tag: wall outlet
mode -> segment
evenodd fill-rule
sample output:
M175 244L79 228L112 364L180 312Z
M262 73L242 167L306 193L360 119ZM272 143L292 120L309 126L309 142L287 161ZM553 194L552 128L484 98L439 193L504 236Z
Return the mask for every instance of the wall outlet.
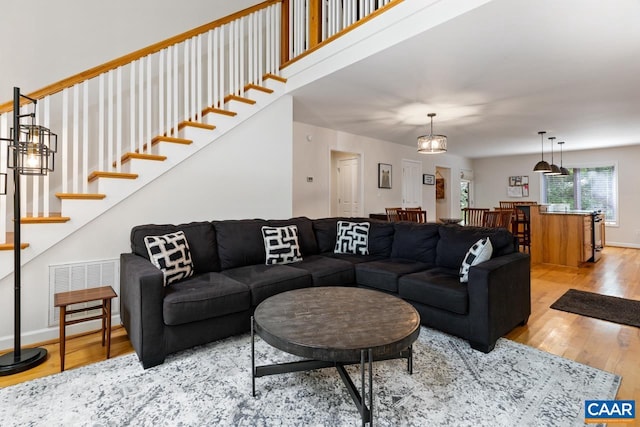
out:
M312 176L308 176L306 179L308 183L312 183L313 182L313 178Z

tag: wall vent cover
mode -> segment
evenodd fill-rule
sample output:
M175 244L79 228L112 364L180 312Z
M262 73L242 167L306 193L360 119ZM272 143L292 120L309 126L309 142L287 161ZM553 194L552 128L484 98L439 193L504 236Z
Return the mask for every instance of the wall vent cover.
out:
M119 283L119 259L110 259L97 261L77 263L53 265L49 265L49 327L59 326L59 308L54 306L54 293L78 290L110 285L118 295L120 294ZM69 315L67 319L71 319L100 314L99 310L92 310ZM79 309L91 306L96 306L95 302L86 303L67 306L68 310L75 309ZM112 316L119 313L119 297L112 299Z

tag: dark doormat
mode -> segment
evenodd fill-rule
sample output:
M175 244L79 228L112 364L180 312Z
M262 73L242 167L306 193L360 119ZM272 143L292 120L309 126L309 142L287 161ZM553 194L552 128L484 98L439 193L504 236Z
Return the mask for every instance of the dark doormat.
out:
M550 306L551 308L600 319L621 324L640 327L640 301L598 294L574 289L570 289L566 293Z

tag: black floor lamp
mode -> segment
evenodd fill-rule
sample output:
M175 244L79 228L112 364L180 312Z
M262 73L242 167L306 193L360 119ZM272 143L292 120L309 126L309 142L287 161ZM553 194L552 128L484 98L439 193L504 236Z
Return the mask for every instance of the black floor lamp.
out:
M57 135L52 133L46 128L35 124L36 110L37 101L20 93L20 88L14 87L13 122L10 138L0 138L0 140L9 141L7 161L7 167L13 170L14 194L13 202L14 212L14 350L0 357L0 375L10 375L30 369L42 363L46 359L47 353L46 349L40 348L21 349L20 307L21 279L21 251L20 228L21 222L20 175L46 175L53 170L54 162L54 155L57 150ZM33 113L20 114L20 105L23 98L33 104ZM22 118L31 118L30 123L26 124L21 124ZM2 194L6 194L6 174L4 180L4 190Z

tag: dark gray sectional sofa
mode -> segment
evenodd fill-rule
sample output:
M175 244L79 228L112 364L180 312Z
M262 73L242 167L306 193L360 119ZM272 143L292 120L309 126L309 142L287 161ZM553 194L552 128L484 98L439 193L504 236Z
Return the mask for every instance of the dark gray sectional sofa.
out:
M491 352L497 339L518 325L525 324L530 314L530 255L517 252L516 241L507 230L436 224L394 223L358 218L334 218L314 219L299 217L285 220L230 220L171 225L143 225L133 228L131 235L132 253L121 254L120 317L144 368L162 364L167 354L250 330L250 316L261 301L280 292L312 286L361 286L393 294L411 303L419 312L424 325L464 338L476 350ZM164 288L162 272L149 261L144 238L182 230L190 247L195 275ZM279 226L296 225L303 260L292 264L265 265L265 248L261 230L262 226ZM334 254L338 220L370 223L367 255ZM470 268L468 283L460 283L459 270L466 253L478 239L489 236L493 247L493 258Z

